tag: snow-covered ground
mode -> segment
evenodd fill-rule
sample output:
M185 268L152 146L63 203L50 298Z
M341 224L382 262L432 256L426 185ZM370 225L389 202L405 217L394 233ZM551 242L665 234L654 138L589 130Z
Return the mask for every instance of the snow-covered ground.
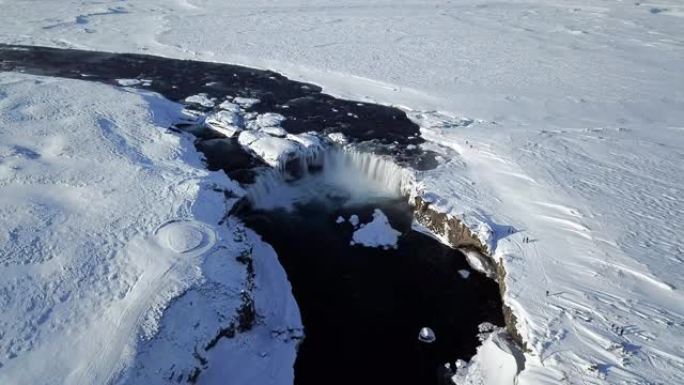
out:
M404 106L421 126L423 134L448 162L418 178L423 193L473 228L505 264L506 303L513 308L528 350L525 370L518 376L518 384L549 383L679 383L684 375L683 215L684 149L684 5L674 0L643 2L599 1L525 1L498 2L433 0L429 1L253 1L183 0L32 2L1 0L0 42L34 44L157 54L167 56L230 62L273 69L295 78L315 82L334 94ZM24 334L41 338L47 328L28 325ZM4 360L0 377L14 369ZM148 225L150 231L164 219L160 215ZM459 379L477 383L477 377Z
M246 383L292 383L297 333L301 333L301 320L285 275L272 249L238 223L218 224L236 199L226 201L225 190L240 196L242 189L220 172L207 172L190 138L166 130L178 118L182 107L155 94L133 92L88 82L0 73L0 296L0 384L47 384L166 383L169 378L186 381L199 369L203 378L221 378L221 370L231 369L231 376L244 378ZM237 319L247 300L254 301L259 319L251 329L206 348L218 333ZM225 364L226 354L216 353L227 349L238 355ZM252 274L244 258L240 261L238 255L251 258Z
M459 119L435 121L435 115L423 121L423 136L447 146L450 162L422 175L419 189L437 197L436 203L471 226L492 250L496 260L502 259L506 270L506 302L518 316L518 325L529 350L525 370L518 379L519 383L534 383L543 378L554 384L566 378L570 383L592 382L627 383L678 383L684 370L684 342L683 247L681 237L684 232L682 190L684 186L684 139L680 133L663 128L616 128L512 129L502 133L502 126L489 123L475 123L463 128Z
M364 97L421 110L444 110L508 124L532 124L577 127L619 124L623 121L664 123L668 126L681 126L681 115L674 114L679 106L684 75L680 69L684 47L684 5L676 0L636 2L580 0L570 1L514 1L504 2L429 0L422 1L396 0L317 0L251 1L187 0L99 1L3 0L0 41L8 43L64 46L219 61L273 69L292 77L313 81L336 94L358 98Z

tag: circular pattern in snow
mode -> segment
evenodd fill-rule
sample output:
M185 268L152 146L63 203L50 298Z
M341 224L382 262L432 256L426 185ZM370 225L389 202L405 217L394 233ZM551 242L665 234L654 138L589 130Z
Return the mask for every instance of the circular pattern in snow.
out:
M185 254L193 251L204 250L212 246L215 242L215 235L212 229L202 223L190 220L179 219L166 222L157 228L154 233L160 245L177 253Z

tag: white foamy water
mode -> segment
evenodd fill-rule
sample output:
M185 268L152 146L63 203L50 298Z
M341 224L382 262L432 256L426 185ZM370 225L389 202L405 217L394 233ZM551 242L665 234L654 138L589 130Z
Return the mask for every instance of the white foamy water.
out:
M295 204L319 200L323 202L333 201L349 205L375 198L396 197L407 193L414 179L412 172L397 165L388 157L347 149L329 148L314 156L302 158L299 167L303 177L291 182L292 176L284 169L272 169L258 177L255 183L247 191L247 197L256 209L266 210L280 208L291 210ZM317 171L310 171L313 167Z

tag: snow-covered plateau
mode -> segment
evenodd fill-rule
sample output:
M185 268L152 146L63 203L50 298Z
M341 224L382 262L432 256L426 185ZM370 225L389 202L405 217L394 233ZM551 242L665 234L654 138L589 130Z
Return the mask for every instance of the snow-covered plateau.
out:
M221 172L206 171L189 135L179 136L166 128L178 119L182 107L151 93L136 93L89 82L0 73L0 252L0 384L79 384L188 382L201 371L204 379L225 378L225 370L239 383L292 384L296 344L302 333L299 313L288 282L273 250L252 232L233 220L219 225L228 209L244 191ZM251 311L264 319L253 325L243 319ZM223 365L210 366L217 355ZM228 192L237 198L225 200Z
M495 264L511 330L524 348L524 367L509 350L502 332L490 333L469 365L462 362L454 379L457 384L679 384L684 376L684 35L684 4L674 0L639 2L609 1L346 1L318 0L252 1L182 0L100 1L0 0L0 42L134 53L241 64L270 70L320 85L326 92L351 99L400 106L420 128L424 149L439 153L439 167L416 174L410 191L446 223L462 224ZM287 280L272 250L238 222L217 226L227 210L224 191L243 192L223 174L206 171L188 138L164 132L181 108L153 94L82 82L4 73L0 75L0 304L0 384L146 382L189 377L202 367L201 381L223 378L210 363L215 357L228 357L236 383L291 383L297 332L301 326ZM230 324L247 302L241 292L251 292L266 318L253 332L222 339L206 352L193 352ZM279 163L285 142L272 116L262 122L267 131L242 140L269 164ZM246 265L235 260L246 249L257 255L253 288ZM234 135L232 115L216 116L217 125ZM441 230L422 228L454 246L446 224ZM271 330L283 330L282 345L272 344ZM216 102L199 97L190 101L207 106Z

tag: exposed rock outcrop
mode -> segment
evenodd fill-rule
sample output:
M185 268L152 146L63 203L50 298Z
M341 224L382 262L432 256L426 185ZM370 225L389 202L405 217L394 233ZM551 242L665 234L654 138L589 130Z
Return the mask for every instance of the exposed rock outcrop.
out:
M413 203L415 220L438 236L451 247L474 251L468 256L476 257L485 273L498 282L502 300L506 291L505 282L506 271L501 261L495 261L490 251L470 229L457 218L434 209L431 204L419 196L415 196ZM520 334L516 328L517 320L511 308L504 303L502 309L507 331L513 340L526 351L524 343ZM474 266L479 271L480 269Z
M444 237L450 246L457 248L465 248L472 247L484 255L488 255L488 250L471 230L457 219L446 214L433 209L431 203L426 201L421 196L416 196L413 202L415 218L419 223L440 236Z

